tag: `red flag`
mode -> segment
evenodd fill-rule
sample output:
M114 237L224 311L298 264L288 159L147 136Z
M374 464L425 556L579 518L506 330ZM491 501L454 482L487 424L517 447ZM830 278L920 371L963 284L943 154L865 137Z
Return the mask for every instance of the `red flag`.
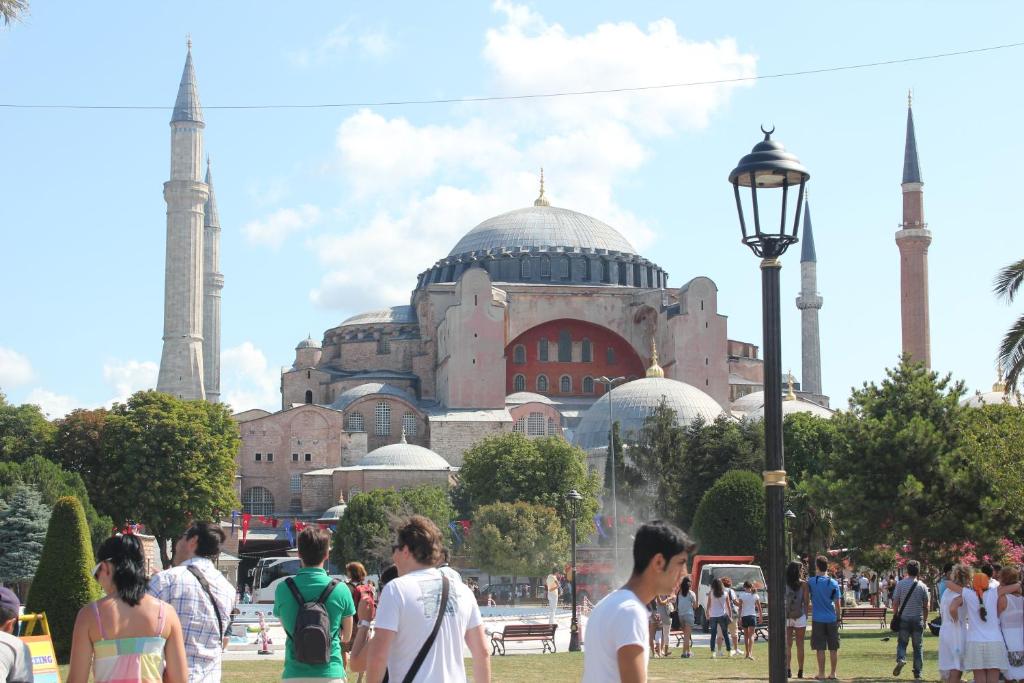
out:
M296 520L294 523L294 525L296 532L301 532L306 526L306 524L300 521Z
M265 515L260 515L256 517L258 518L258 519L262 524L267 525L268 523L268 519Z
M249 513L243 513L242 516L241 526L242 532L242 542L245 543L249 526L252 515Z
M277 528L280 520L274 517L270 518L270 523L273 528Z
M329 526L325 523L318 523L318 525L319 529L324 530L326 530L328 527Z

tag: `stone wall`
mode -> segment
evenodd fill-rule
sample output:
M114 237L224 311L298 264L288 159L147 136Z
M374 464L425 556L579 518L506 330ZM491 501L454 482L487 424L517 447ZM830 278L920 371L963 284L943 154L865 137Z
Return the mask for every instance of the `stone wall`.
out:
M337 495L335 495L332 479L333 470L316 470L302 475L301 482L301 510L303 514L318 514L337 503Z
M430 443L429 448L443 457L451 464L456 467L461 467L464 453L486 437L498 434L510 432L512 428L512 422L510 417L505 421L456 421L449 418L442 420L431 420Z
M679 290L679 314L669 319L669 329L672 334L672 354L675 364L666 367L666 376L690 384L710 395L727 411L730 406L730 388L728 378L728 359L726 353L728 343L726 317L717 312L717 285L707 277L696 277Z

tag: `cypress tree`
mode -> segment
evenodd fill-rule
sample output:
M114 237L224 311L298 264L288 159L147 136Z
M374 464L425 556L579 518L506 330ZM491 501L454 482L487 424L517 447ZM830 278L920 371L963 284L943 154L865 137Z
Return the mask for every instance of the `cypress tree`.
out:
M74 624L79 610L101 596L101 590L90 574L95 562L83 506L77 498L68 496L57 499L52 512L43 549L26 605L26 612L46 612L57 657L64 664L69 658Z
M20 584L32 580L43 549L43 544L50 515L50 508L42 502L39 492L28 486L18 485L9 498L4 509L0 510L0 548L4 549L0 555L0 581L9 584Z

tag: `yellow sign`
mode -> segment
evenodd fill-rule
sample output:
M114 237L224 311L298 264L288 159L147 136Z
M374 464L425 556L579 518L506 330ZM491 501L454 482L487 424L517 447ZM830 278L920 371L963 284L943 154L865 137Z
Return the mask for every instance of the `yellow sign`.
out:
M31 656L32 669L35 683L61 683L58 665L50 635L41 636L25 636L20 639L28 644Z

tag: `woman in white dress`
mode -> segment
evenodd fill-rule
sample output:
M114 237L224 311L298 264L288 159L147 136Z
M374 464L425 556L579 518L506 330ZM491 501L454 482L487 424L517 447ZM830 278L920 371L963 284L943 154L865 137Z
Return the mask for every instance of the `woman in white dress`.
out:
M939 634L938 666L941 679L944 683L960 683L964 668L963 657L966 633L966 621L956 608L951 609L952 604L960 598L960 590L949 590L948 586L954 586L958 589L971 585L973 571L968 567L957 563L946 578L947 588L944 592L939 605L942 625Z
M1010 594L1000 594L998 601L998 611L1003 638L1007 650L1010 667L1006 671L1004 675L1007 683L1024 680L1024 632L1024 600L1019 589L1015 592ZM1001 585L1009 586L1018 583L1020 576L1017 569L1010 567L1004 567L999 578Z
M959 617L963 617L960 611L965 611L969 626L966 635L964 651L964 670L973 670L975 683L998 683L1000 672L1008 670L1009 666L1006 649L999 626L998 605L998 592L996 587L990 584L987 575L977 572L973 578L973 589L963 589L960 597L952 603L951 609L956 605ZM961 603L964 609L960 610Z

